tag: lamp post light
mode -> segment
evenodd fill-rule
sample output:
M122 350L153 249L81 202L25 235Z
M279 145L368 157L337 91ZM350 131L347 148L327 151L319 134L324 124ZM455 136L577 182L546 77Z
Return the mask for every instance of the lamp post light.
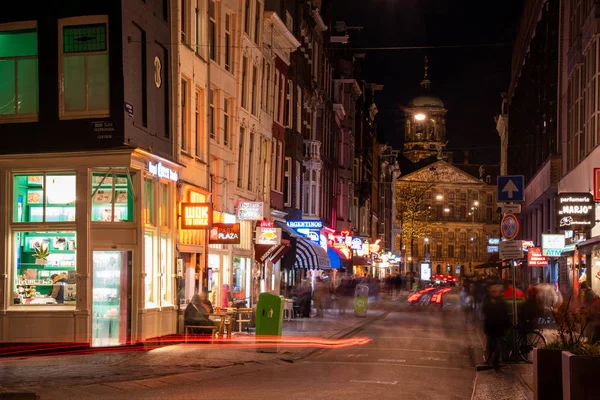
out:
M471 205L471 210L470 214L472 217L472 225L471 244L471 265L473 264L474 260L474 253L476 244L475 241L475 230L474 223L475 213L478 208L479 204L479 202L478 201L474 201L472 207Z
M414 116L415 120L420 121L424 121L426 119L426 115L422 113L419 113Z

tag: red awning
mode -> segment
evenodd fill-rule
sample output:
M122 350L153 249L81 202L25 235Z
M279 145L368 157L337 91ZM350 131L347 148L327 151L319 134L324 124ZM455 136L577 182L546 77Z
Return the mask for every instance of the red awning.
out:
M255 245L255 260L261 264L270 259L272 263L278 262L281 258L291 248L290 241L282 238L281 244L273 245Z
M291 245L289 240L283 239L282 238L281 244L279 247L271 257L271 261L274 265L275 264L291 249Z

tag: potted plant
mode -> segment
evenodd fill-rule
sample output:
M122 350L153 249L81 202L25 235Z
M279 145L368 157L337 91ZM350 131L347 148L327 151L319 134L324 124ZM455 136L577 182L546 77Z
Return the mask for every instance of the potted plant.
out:
M48 244L42 243L40 243L40 244L34 247L34 252L33 256L35 259L35 264L44 265L46 265L48 261L48 257L50 254L48 247Z
M534 349L534 398L539 399L578 399L597 398L598 389L590 393L589 383L594 381L590 374L600 369L600 347L588 342L584 334L587 326L590 321L590 312L589 308L573 306L570 297L566 304L561 305L558 309L552 311L556 323L557 337L543 349Z

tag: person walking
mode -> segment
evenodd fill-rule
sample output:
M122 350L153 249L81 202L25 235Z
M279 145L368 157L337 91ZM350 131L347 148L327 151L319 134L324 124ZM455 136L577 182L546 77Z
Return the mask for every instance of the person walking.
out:
M501 353L501 346L502 338L506 333L510 326L510 319L507 307L502 298L502 285L492 285L489 290L488 296L484 301L482 307L482 311L484 318L484 332L486 335L486 363L492 366L496 369L499 368Z

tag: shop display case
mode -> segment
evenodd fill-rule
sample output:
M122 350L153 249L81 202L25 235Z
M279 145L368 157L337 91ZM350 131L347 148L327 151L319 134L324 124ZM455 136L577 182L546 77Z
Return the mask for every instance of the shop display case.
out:
M76 295L76 240L74 232L17 232L15 236L15 249L17 265L15 279L15 304L55 304L54 300L49 297L52 291L52 276L63 274L68 278L65 287L65 304L74 304ZM40 258L36 250L42 248L48 251L45 258Z

